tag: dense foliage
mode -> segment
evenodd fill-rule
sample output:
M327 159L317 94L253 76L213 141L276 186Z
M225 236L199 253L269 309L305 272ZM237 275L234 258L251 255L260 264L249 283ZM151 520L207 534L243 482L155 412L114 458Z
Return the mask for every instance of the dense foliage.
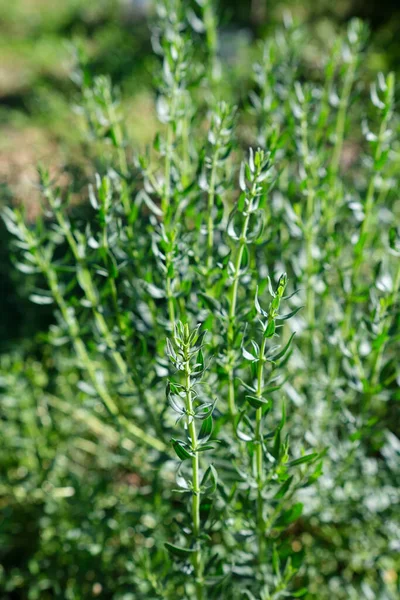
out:
M363 61L368 32L358 19L315 61L309 62L307 32L289 19L259 47L257 62L245 80L250 91L245 101L218 49L217 20L212 1L163 0L152 26L158 130L151 145L137 153L130 142L117 94L107 76L92 76L80 52L74 78L80 85L80 115L85 120L91 176L87 207L76 206L43 166L39 170L43 212L33 223L26 219L21 208L5 208L2 217L13 239L14 267L26 277L29 299L43 310L54 309L54 320L35 346L1 357L1 378L0 587L3 598L107 598L124 599L227 598L394 599L398 596L398 488L400 445L395 417L400 373L398 368L400 256L398 181L399 148L394 75L380 73L374 82Z

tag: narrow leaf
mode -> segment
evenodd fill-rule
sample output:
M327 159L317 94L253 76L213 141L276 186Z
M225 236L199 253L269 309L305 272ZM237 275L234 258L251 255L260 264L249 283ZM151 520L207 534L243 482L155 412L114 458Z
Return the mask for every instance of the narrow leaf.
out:
M183 442L179 440L172 439L172 441L173 447L177 455L182 461L193 457L194 455L192 451L188 449L188 445Z
M268 358L269 361L274 362L278 360L284 356L289 348L292 342L295 332L293 332L289 340L285 346L281 351L274 355Z
M203 420L200 431L199 430L198 439L201 440L207 438L211 435L213 428L213 420L211 415L205 419Z
M312 453L291 461L287 463L287 467L291 467L310 462L317 458L319 456L318 453Z
M166 542L164 545L168 552L180 558L188 558L195 550L193 549L185 548Z

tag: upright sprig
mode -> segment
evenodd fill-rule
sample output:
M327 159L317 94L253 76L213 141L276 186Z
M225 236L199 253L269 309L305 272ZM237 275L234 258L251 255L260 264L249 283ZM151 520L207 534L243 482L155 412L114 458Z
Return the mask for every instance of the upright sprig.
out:
M78 56L79 64L74 74L76 82L81 86L82 97L78 110L83 113L91 141L98 141L107 142L113 148L117 158L116 167L123 178L127 177L129 173L128 162L126 151L126 138L122 123L122 117L119 106L120 102L119 97L112 85L110 77L105 75L99 75L92 78L82 56ZM105 166L109 168L112 164L112 157L108 156Z
M305 270L306 278L306 302L308 317L308 324L310 332L310 340L315 326L315 283L314 248L315 240L318 229L316 210L318 197L320 160L318 152L310 146L311 133L309 123L310 115L313 115L312 89L303 87L299 82L295 82L294 90L296 100L292 102L293 113L297 121L296 131L298 148L302 163L299 176L301 183L301 190L305 197L305 210L299 219L305 240L306 252L306 266Z
M259 50L260 58L253 66L254 89L250 93L250 98L252 110L256 117L257 135L257 142L264 147L270 147L279 131L285 129L290 113L289 99L301 60L301 54L305 40L304 32L301 28L294 24L291 18L285 18L283 29L278 29L273 36L262 42Z
M334 183L339 170L347 120L347 113L358 66L359 66L361 58L361 52L365 43L368 31L366 26L360 19L353 19L349 24L341 49L343 74L342 76L343 84L342 89L335 94L338 99L338 108L334 133L334 141L332 157L329 167L329 174L330 184Z
M282 322L295 314L300 309L296 309L287 315L279 315L280 306L287 284L287 277L284 273L280 278L275 291L270 288L270 292L273 298L267 310L262 309L256 294L255 305L261 326L262 338L260 345L257 341L252 340L254 355L243 349L245 358L251 361L256 377L256 384L253 390L253 395L247 395L246 399L249 405L256 409L256 419L254 431L256 481L258 490L257 497L257 522L260 556L262 555L265 535L265 527L263 495L263 488L265 484L265 476L263 458L265 451L263 433L263 416L269 410L271 402L266 396L280 387L276 381L271 383L272 375L277 362L284 357L291 344L294 334L292 334L284 348L278 351L276 347L266 354L267 343L276 335L277 323L279 327Z
M233 135L234 117L235 109L225 102L219 102L211 114L211 121L208 136L209 149L204 159L204 166L200 178L200 186L207 194L207 233L206 256L206 267L209 272L212 268L214 247L215 225L222 221L224 210L224 205L222 199L225 188L226 178L225 167L233 146Z
M284 295L287 284L287 275L282 274L274 290L268 278L268 289L272 298L267 309L263 309L256 292L254 304L256 315L253 319L259 330L259 337L252 336L242 343L242 352L246 365L250 364L250 372L247 382L240 380L245 396L245 402L241 409L236 425L237 436L248 448L250 468L242 467L239 474L245 481L248 494L240 496L245 505L250 525L250 533L256 541L255 547L250 546L253 557L252 566L256 583L249 584L249 597L253 598L250 591L257 591L265 599L279 598L282 591L288 593L290 582L298 567L292 564L290 558L284 565L280 564L278 547L280 543L279 533L302 514L302 503L290 503L296 491L315 482L321 474L321 463L315 464L321 458L317 452L303 454L299 458L290 460L288 435L283 438L282 432L286 422L286 412L283 404L281 419L276 423L273 394L282 388L284 381L280 369L286 365L294 334L293 332L285 344L279 345L273 343L285 321L296 315L300 307L281 315L281 302L289 298ZM299 472L291 468L304 465ZM268 429L263 430L268 422Z
M391 119L393 115L395 78L393 73L389 73L386 78L381 74L377 77L377 82L371 85L371 101L378 115L379 122L379 129L375 134L364 121L364 134L371 147L372 155L366 159L371 165L371 176L369 180L365 201L363 205L363 219L359 230L357 242L354 246L354 251L350 274L349 291L346 300L344 331L346 337L350 332L352 309L352 294L358 291L359 281L359 275L371 237L371 223L374 217L374 208L380 198L376 198L376 192L385 168L390 161L391 141L394 133L390 127ZM383 187L384 195L387 190Z
M167 340L167 354L175 368L182 376L180 381L169 381L166 390L168 402L172 408L178 415L178 422L183 421L187 440L172 439L173 447L179 459L183 462L187 460L191 462L191 477L186 479L180 471L177 480L181 493L190 493L192 498L191 503L190 546L182 547L167 543L166 546L170 553L181 559L191 559L195 577L195 593L198 600L204 599L204 555L203 546L206 532L202 531L200 515L201 499L203 494L211 494L215 491L217 484L217 472L211 463L205 471L201 472L200 465L200 454L214 447L209 441L213 427L213 413L215 402L203 400L198 393L198 386L205 371L203 352L205 331L201 332L199 325L191 331L188 325L179 321L175 324L173 340ZM196 425L200 420L201 426Z
M234 375L240 340L238 335L240 328L237 309L239 297L239 282L249 266L249 245L257 241L262 234L264 223L264 211L260 208L260 204L271 182L272 177L271 160L271 153L258 149L255 153L250 148L249 161L242 163L240 173L239 182L241 193L236 206L230 216L227 231L229 238L235 242L236 252L226 266L230 282L230 288L228 292L228 299L229 305L227 319L226 364L226 369L228 377L228 406L230 414L233 418L237 412L235 397L235 386Z
M386 78L381 72L376 82L371 85L371 100L378 114L378 118L380 122L378 132L374 134L365 122L364 127L364 132L367 140L370 144L372 152L370 160L372 168L372 175L368 187L364 207L364 218L361 225L358 242L355 246L355 253L353 269L353 278L357 278L358 273L362 260L363 249L368 245L369 230L373 216L373 209L375 202L374 195L378 185L380 177L390 158L391 143L393 138L393 132L391 128L391 119L393 115L394 103L395 78L394 73L389 73Z
M153 46L155 50L162 58L162 69L158 84L157 114L159 119L166 127L165 136L158 135L154 145L164 158L164 172L161 185L161 209L166 218L170 218L169 210L174 189L174 184L182 174L182 170L178 166L175 146L178 138L182 140L181 149L185 157L181 164L186 168L189 164L189 124L192 117L192 103L188 101L189 96L187 89L190 81L196 77L197 67L190 69L192 48L185 31L187 24L184 18L184 9L181 0L165 0L157 5L157 9L160 27L153 28ZM149 187L154 187L151 182Z
M221 75L219 62L217 56L218 45L217 18L216 12L213 0L195 0L195 6L186 10L186 15L189 22L194 31L200 34L205 34L205 43L201 45L206 47L206 54L208 78L207 84L212 88L213 94L217 95L219 90L217 84Z
M190 290L193 276L189 269L190 245L190 237L182 233L182 228L178 225L165 227L161 222L155 229L152 235L152 250L162 281L159 287L144 280L145 289L155 299L165 298L167 302L167 329L173 334L177 316L185 312L185 307L182 301Z

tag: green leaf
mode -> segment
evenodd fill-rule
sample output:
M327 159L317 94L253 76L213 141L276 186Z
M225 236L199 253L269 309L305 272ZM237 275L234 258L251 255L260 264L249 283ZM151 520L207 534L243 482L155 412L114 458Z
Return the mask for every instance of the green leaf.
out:
M258 285L256 289L255 299L254 301L255 307L258 313L262 314L264 317L268 317L268 312L267 312L263 309L262 308L259 302L258 295Z
M206 403L197 407L195 411L196 419L202 420L206 419L211 416L214 410L217 400L216 398L212 403Z
M272 555L272 563L273 569L276 575L279 576L280 574L280 559L279 554L275 545L274 544Z
M265 389L263 391L264 394L269 394L274 392L282 388L282 383Z
M289 509L281 514L279 518L275 523L275 527L283 527L288 525L296 520L301 516L303 508L303 503L296 503Z
M320 461L315 469L308 479L308 480L307 484L310 485L313 483L322 475L323 471L323 463L324 462Z
M260 408L263 406L267 406L270 402L262 397L259 397L250 395L246 395L246 400L250 405L251 406L256 409Z
M243 357L247 360L254 362L258 360L257 357L254 356L243 347L242 350Z
M157 216L161 217L163 216L163 212L160 207L156 205L147 193L143 189L138 192L136 200L139 202L139 205L142 200L143 201L152 213Z
M202 440L209 437L211 435L213 428L213 420L211 415L210 414L207 418L202 421L202 423L198 436L198 440Z
M274 336L276 328L276 325L274 320L269 320L268 323L263 335L264 335L264 338L270 338Z
M186 559L196 551L193 549L185 548L178 546L175 545L165 541L164 545L166 549L167 549L169 553L180 558L182 558Z
M245 206L246 194L243 192L242 192L239 197L237 205L237 208L239 212L243 212Z
M304 596L307 594L308 590L307 588L301 588L301 589L295 592L292 592L291 595L295 598L299 598Z
M177 356L170 340L168 339L170 338L166 338L166 352L167 356L173 360L176 360ZM169 387L167 393L168 394L169 392Z
M77 279L80 286L85 293L89 290L90 290L92 286L91 283L91 276L89 270L85 267L79 266L76 273Z
M166 295L164 290L160 288L159 288L153 284L147 282L143 282L143 284L146 290L152 298L156 299L160 299L165 297Z
M239 185L242 192L245 192L246 188L245 175L245 164L246 163L242 162L240 167L239 176Z
M293 332L289 340L283 349L275 355L267 357L270 362L275 362L284 356L289 348L295 335L295 332Z
M289 319L297 314L303 307L304 306L299 306L301 307L298 307L289 313L286 314L278 317L277 319L280 321L284 321Z
M214 450L215 448L214 443L219 443L215 440L210 443L206 443L198 446L196 451L199 452L204 452L210 450Z
M29 297L30 301L36 304L41 305L49 305L53 303L53 298L48 296L44 296L36 294L31 294Z
M183 461L187 459L191 458L195 455L194 454L186 443L179 440L172 439L172 444L175 451L178 457Z
M318 453L312 453L291 461L287 463L287 467L291 467L310 462L314 460L319 456Z
M283 498L289 489L291 484L293 480L293 476L290 476L281 486L277 492L274 497L274 499L279 499Z
M201 482L201 486L205 486L206 485L208 481L210 481L210 485L207 489L207 493L211 494L214 493L217 487L218 481L218 474L214 466L213 465L209 465L209 466L204 474L204 475Z
M279 460L281 453L281 428L278 428L275 433L274 438L274 443L273 447L270 452L273 457L277 460Z
M219 312L220 310L220 303L214 298L202 292L199 292L199 295L202 299L206 305L208 309L212 312Z
M286 405L284 401L283 400L282 407L282 414L280 422L278 428L279 426L279 430L282 430L286 422Z

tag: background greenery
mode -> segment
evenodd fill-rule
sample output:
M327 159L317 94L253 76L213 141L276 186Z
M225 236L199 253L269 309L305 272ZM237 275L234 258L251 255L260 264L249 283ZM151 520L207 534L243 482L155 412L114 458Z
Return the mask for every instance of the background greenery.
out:
M152 494L133 466L130 449L116 452L114 434L87 412L71 417L72 391L76 376L65 351L53 356L45 334L52 321L52 310L29 303L29 284L11 266L6 229L1 223L0 266L2 286L0 336L1 407L3 452L0 461L0 589L3 598L80 598L99 597L135 600L128 590L137 565L129 556L131 535L136 535L138 544L157 537L157 523L150 511L133 533L131 525L138 495L143 509ZM32 222L41 211L37 183L36 164L45 163L62 186L72 185L74 210L83 211L87 184L93 174L84 120L79 112L80 94L76 80L76 62L73 46L83 48L88 57L88 68L92 74L107 73L120 90L121 107L130 139L140 148L152 140L156 126L152 72L153 60L148 23L152 15L151 3L69 0L58 4L48 0L0 1L0 159L1 203L23 203ZM366 58L371 71L398 70L400 54L400 10L395 2L303 2L220 2L221 56L232 77L226 83L226 94L240 103L246 99L250 86L248 74L255 58L257 39L272 33L287 8L305 25L312 41L307 49L311 66L320 46L335 37L341 25L354 15L366 17L372 28L372 45ZM397 582L396 565L388 548L388 535L380 528L381 514L370 520L367 529L348 536L340 527L359 528L360 522L347 522L347 508L344 504L339 527L321 531L322 546L326 545L325 562L314 566L315 574L337 582L359 576L365 598L373 598L377 570L388 588L378 598L395 598ZM390 502L392 483L382 472L381 489L386 488L386 498L373 496L371 502ZM387 449L389 463L398 450L395 439L390 438ZM52 391L58 389L58 397L52 399L57 411L49 412ZM351 554L367 557L362 563L348 561ZM160 506L159 521L168 517ZM143 458L139 452L135 459L140 467ZM91 437L87 435L88 418L90 422ZM366 478L375 478L367 469ZM146 572L146 556L141 567Z

